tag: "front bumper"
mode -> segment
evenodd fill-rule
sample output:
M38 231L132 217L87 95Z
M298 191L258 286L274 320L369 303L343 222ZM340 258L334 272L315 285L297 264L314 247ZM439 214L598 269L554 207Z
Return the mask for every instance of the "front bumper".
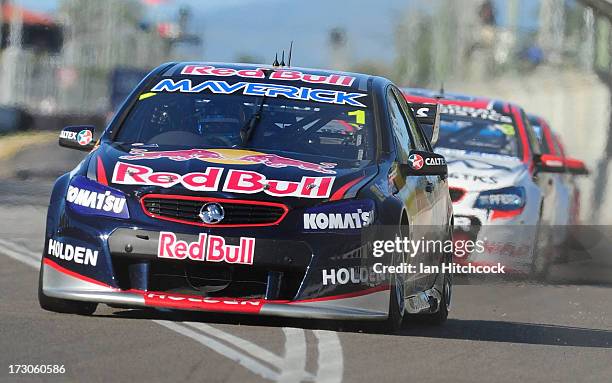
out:
M213 297L206 298L202 296L138 290L138 289L123 290L116 288L66 269L47 257L43 262L43 270L42 291L47 296L63 299L85 301L134 307L168 308L172 309L281 316L285 317L350 320L385 320L388 315L389 287L384 285L351 293L325 297L291 301Z
M521 274L530 272L539 222L539 213L538 206L528 204L521 210L510 214L488 210L472 208L474 200L468 198L453 205L455 219L454 234L455 241L460 240L480 241L483 245L482 251L475 251L465 254L455 255L454 262L464 265L470 264L477 265L494 265L499 263L505 266L508 272Z
M389 292L387 277L365 272L375 260L361 247L363 230L334 231L330 230L305 230L303 220L303 210L295 209L279 225L262 227L202 227L158 220L145 215L132 199L128 198L130 219L82 215L66 206L62 200L53 202L49 209L44 251L42 292L49 297L136 307L159 307L203 311L234 312L295 317L339 319L384 319L388 316ZM229 249L224 259L203 259L202 254L209 254L209 240L213 236L233 250L239 247L241 262L230 262ZM173 256L161 256L162 232L172 235L172 249L164 252ZM179 257L178 242L191 249L206 247L206 251L189 252L189 257ZM244 239L256 241L249 249L241 244ZM201 238L207 234L208 241Z

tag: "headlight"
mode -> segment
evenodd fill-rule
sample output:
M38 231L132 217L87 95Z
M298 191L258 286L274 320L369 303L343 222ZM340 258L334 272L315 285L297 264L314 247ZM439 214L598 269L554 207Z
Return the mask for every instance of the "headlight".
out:
M506 188L488 191L484 191L480 193L474 205L474 208L498 210L506 210L504 211L520 209L525 206L525 189L522 187L509 187Z
M66 196L66 205L72 210L80 214L85 215L104 216L116 218L129 218L129 214L125 194L119 190L112 188L89 179L83 176L75 176L70 182Z

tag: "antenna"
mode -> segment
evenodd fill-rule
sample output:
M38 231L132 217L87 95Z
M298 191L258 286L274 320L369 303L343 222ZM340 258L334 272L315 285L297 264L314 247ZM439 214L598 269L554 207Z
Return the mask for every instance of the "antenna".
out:
M444 82L442 82L441 85L439 93L439 98L443 98L444 96L445 91L444 88Z
M285 65L284 59L285 53L283 49L282 52L282 56L280 64L281 67L284 67Z
M291 65L292 51L293 43L293 39L290 44L288 59L288 61L287 66L290 67Z
M264 78L269 78L270 75L274 70L270 68L261 68L261 70L262 70L264 74Z
M272 65L274 67L278 67L280 65L278 61L278 52L277 54L276 52L274 61Z

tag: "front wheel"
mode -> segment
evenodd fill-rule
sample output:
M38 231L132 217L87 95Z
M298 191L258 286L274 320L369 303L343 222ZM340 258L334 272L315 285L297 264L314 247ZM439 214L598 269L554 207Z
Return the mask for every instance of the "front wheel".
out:
M441 274L443 278L441 289L441 298L439 303L437 312L428 314L419 315L424 321L426 323L434 325L441 325L447 320L450 309L452 298L453 278L453 274L445 272ZM445 259L442 265L446 264L451 265L453 261L453 254L451 253L445 255ZM453 241L452 231L449 235L450 240Z
M405 310L405 300L403 278L396 276L395 283L390 286L389 315L384 326L391 332L396 332L401 329L403 322Z
M444 273L444 278L442 290L441 299L438 306L438 311L434 313L424 315L424 320L428 323L435 325L439 325L443 324L447 320L450 308L452 293L452 275L448 273Z
M382 321L372 321L367 326L367 330L377 333L390 333L392 334L398 332L402 327L404 318L405 308L404 292L402 279L396 277L394 282L390 285L389 310L387 319Z
M39 304L42 309L53 312L62 313L84 315L90 315L95 312L98 304L91 302L85 302L61 299L46 296L42 289L44 269L42 259L41 262L39 273L38 296Z

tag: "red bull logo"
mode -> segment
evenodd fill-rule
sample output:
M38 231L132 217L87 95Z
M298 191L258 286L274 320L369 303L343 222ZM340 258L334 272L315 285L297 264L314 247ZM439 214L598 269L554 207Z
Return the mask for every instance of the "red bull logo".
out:
M280 168L293 167L303 170L326 174L333 174L337 173L332 169L337 165L334 163L316 163L259 152L246 150L224 149L194 149L163 151L149 151L145 149L132 149L128 155L119 157L126 160L159 159L164 158L176 161L200 160L212 163L225 164L248 165L260 164L274 168Z
M226 192L246 194L253 194L262 192L269 195L279 197L320 198L329 198L335 177L331 176L319 177L303 176L300 181L290 181L267 179L265 175L253 171L230 169L226 175L224 184L221 189L220 182L224 169L215 167L207 167L204 172L193 172L185 174L180 174L169 172L157 172L146 166L117 162L113 173L112 182L116 184L137 185L148 185L166 188L179 184L190 190L197 191L217 191L221 190Z
M158 257L167 259L200 261L219 262L223 262L233 264L253 264L255 244L255 239L248 237L240 237L240 241L239 245L228 245L223 237L203 233L199 234L198 240L189 243L182 240L178 240L174 232L160 232L158 248Z
M200 159L202 160L216 158L222 158L221 154L209 150L203 149L174 150L168 151L160 151L150 152L145 149L132 149L129 155L119 157L122 159L130 160L147 159L158 159L165 158L177 161L185 161L193 159Z
M318 164L294 159L284 157L272 154L258 154L241 157L241 159L248 162L260 163L266 166L275 168L294 167L304 170L312 171L320 173L333 174L337 173L333 170L330 170L337 165L334 163L322 163Z
M307 83L320 84L327 84L339 86L351 86L356 78L340 74L320 75L293 70L285 69L276 69L269 74L269 78L274 80L297 81L302 81ZM234 76L245 78L258 78L263 79L267 77L261 68L253 69L243 69L239 70L230 68L215 67L210 65L186 65L182 70L180 74L204 76L217 76L221 77Z

